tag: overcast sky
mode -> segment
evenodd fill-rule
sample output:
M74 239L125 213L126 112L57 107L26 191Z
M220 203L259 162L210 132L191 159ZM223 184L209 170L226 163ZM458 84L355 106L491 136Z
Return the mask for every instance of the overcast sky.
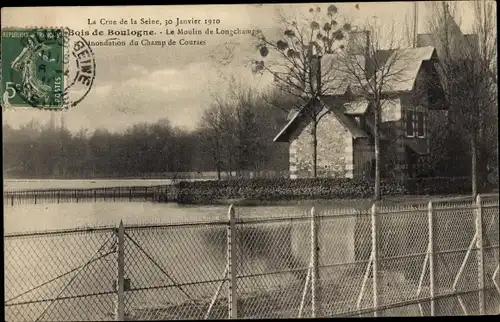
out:
M270 85L271 75L253 76L249 66L245 66L245 61L256 57L254 38L248 35L228 36L199 36L207 41L207 46L187 47L178 46L172 47L93 47L96 63L96 76L92 89L82 102L64 113L66 125L73 131L85 128L92 130L99 127L119 131L134 123L155 121L167 117L173 124L191 128L195 127L205 108L211 103L211 93L219 92L228 85L226 76L234 75L253 86L263 88ZM296 5L266 5L235 5L136 7L64 7L30 8L2 8L2 27L39 26L66 26L74 30L92 30L95 26L87 25L87 19L102 19L115 20L135 18L169 19L211 18L220 20L220 28L261 29L267 34L274 34L279 26L276 21L276 8L279 6L287 12L300 11L307 13L307 9L315 4ZM354 3L339 4L339 13L356 24L376 16L380 23L402 25L407 14L412 18L413 2L391 2L387 3L359 3L359 9L354 9ZM33 118L43 123L49 119L50 112L25 109L21 110L3 111L3 122L15 126L25 123ZM223 71L222 78L209 54L223 50L227 41L235 45L234 60ZM462 4L460 13L462 17L462 31L470 32L471 13L468 4ZM426 32L425 23L427 12L425 3L419 1L419 32ZM145 25L127 26L119 25L115 28L130 28L143 29ZM108 38L84 37L89 41ZM128 43L131 37L119 37ZM152 29L163 30L164 26ZM318 6L326 7L324 3ZM96 25L102 29L106 27Z

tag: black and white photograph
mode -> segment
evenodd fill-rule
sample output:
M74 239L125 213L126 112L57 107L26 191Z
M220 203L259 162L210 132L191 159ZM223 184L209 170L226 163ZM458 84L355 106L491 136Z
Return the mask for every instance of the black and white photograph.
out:
M34 7L2 7L1 12L0 100L2 107L3 171L4 321L104 321L469 316L500 315L497 39L497 6L494 0L458 1L354 2Z

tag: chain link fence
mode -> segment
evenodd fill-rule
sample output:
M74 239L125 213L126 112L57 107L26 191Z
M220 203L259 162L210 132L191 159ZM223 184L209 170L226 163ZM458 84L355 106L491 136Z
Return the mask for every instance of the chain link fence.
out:
M210 319L245 318L281 318L349 316L430 316L500 314L499 231L499 200L496 196L470 201L456 201L388 207L375 205L368 210L317 208L296 215L278 214L270 219L245 216L245 209L229 208L228 220L180 224L107 227L82 230L15 234L5 235L5 309L7 321L38 321Z
M117 262L115 233L113 228L96 228L91 230L78 230L8 235L4 237L5 301L5 320L10 321L49 321L114 320L114 305L115 291L112 286L115 279Z

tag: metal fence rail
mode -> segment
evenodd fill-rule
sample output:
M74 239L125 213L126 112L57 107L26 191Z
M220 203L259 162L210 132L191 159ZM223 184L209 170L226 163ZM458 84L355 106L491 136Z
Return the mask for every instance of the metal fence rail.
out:
M177 187L174 185L161 185L159 186L142 186L120 187L93 188L87 189L58 189L36 190L10 191L4 191L3 196L4 205L9 206L13 206L21 204L54 203L104 202L119 201L145 201L162 202L177 201Z
M81 230L5 235L5 302L6 320L140 320L368 316L424 316L500 314L499 231L499 196L469 201L455 201L390 207L374 206L365 212L352 209L314 209L297 217L250 218L238 217L233 206L229 208L227 221L163 225L120 226Z

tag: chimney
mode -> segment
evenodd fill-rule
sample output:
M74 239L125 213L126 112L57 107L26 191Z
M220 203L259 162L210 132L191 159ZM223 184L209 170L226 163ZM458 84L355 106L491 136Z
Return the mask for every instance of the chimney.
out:
M315 59L315 65L314 63L316 74L316 88L318 91L321 90L321 80L322 76L321 63L322 56L316 56Z
M321 80L322 76L321 65L321 61L322 57L317 55L318 54L314 54L314 49L312 44L309 44L308 51L308 57L311 65L311 74L313 83L313 87L315 91L321 88Z
M361 56L363 57L365 70L369 69L370 49L371 44L370 41L370 31L366 30L360 31L353 31L349 33L349 36L347 48L347 52L352 55Z
M414 15L413 24L414 24L413 29L413 37L412 41L413 41L412 47L415 48L417 48L418 38L417 40L418 34L418 4L415 0L415 2L413 2L413 11Z
M349 33L348 45L347 48L348 53L356 55L362 55L367 56L369 50L370 44L370 32L366 30L361 31L353 31Z

